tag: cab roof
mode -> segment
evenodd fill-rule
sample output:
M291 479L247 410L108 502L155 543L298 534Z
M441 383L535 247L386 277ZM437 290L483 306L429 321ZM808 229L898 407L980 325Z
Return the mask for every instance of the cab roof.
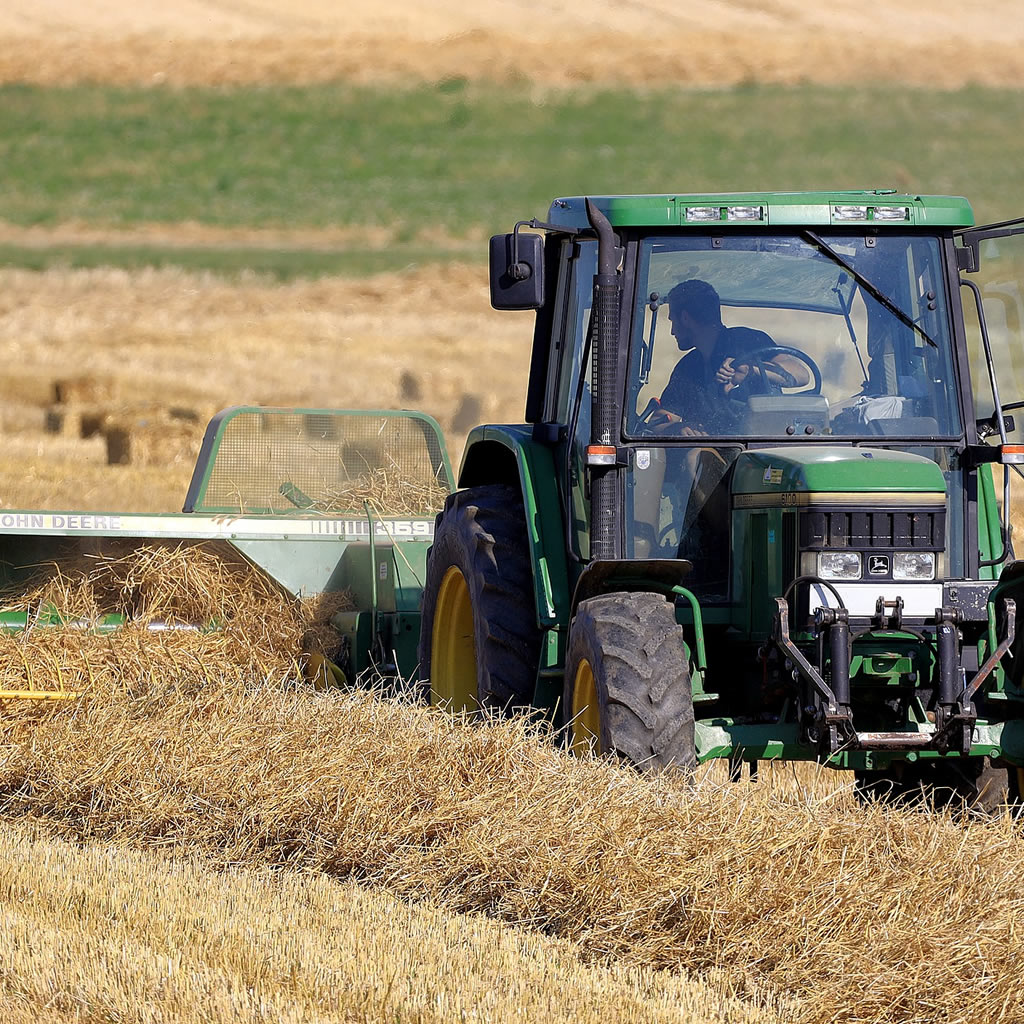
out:
M765 192L598 196L588 197L601 209L614 227L708 227L739 228L757 226L870 226L877 229L898 229L907 227L964 228L974 225L973 211L968 201L963 197L911 195L884 189L818 192ZM554 226L579 229L589 226L584 196L554 199L549 210L548 222Z

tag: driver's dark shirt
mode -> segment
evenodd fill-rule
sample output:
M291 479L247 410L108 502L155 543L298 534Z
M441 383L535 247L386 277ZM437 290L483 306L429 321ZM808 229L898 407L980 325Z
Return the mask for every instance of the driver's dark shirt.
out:
M739 365L744 355L776 346L773 340L766 332L746 327L722 327L718 336L710 359L706 361L698 348L691 349L679 359L660 398L661 407L682 415L685 422L692 425L703 421L713 414L714 404L725 394L713 378L725 359L733 357L734 365Z

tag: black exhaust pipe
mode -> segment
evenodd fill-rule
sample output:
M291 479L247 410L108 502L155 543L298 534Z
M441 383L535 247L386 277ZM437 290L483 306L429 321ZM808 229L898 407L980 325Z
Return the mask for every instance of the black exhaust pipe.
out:
M598 236L598 264L594 282L594 296L592 316L593 347L591 438L587 453L587 462L591 478L590 555L592 560L605 560L620 557L620 503L616 458L619 421L617 394L618 336L621 289L617 266L617 240L609 220L588 197L586 206L588 217Z

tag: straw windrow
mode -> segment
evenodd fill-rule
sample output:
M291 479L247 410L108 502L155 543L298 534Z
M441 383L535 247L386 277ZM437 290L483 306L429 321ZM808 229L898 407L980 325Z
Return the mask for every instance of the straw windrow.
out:
M151 683L134 695L100 695L64 711L15 709L4 722L0 782L5 816L34 819L68 840L105 839L196 853L220 864L269 865L354 877L411 898L429 898L454 911L475 911L576 941L592 960L622 960L651 967L728 971L737 983L793 994L802 1002L798 1020L996 1021L1021 1018L1024 998L1005 962L1024 908L1017 884L1024 862L1017 827L1009 820L961 825L947 817L858 808L846 791L818 796L774 782L721 788L707 780L694 791L670 778L650 779L602 762L573 760L517 720L478 729L426 710L365 694L312 693L198 670Z

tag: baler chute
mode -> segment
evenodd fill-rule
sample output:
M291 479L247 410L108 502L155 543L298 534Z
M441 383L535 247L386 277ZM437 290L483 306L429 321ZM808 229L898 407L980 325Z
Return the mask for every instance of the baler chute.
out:
M0 585L3 591L0 629L9 633L57 627L106 632L131 623L132 612L114 608L84 620L48 603L29 605L26 588L45 565L56 571L89 559L124 559L149 546L214 545L254 566L297 601L344 593L344 609L331 615L330 624L338 633L347 675L355 676L374 665L389 673L411 674L415 667L421 590L435 516L451 487L451 472L440 429L430 417L416 413L234 407L215 416L207 430L182 513L136 514L19 510L0 513ZM78 694L47 685L0 690L0 698L67 699ZM168 623L148 620L146 629L217 629L217 622Z

